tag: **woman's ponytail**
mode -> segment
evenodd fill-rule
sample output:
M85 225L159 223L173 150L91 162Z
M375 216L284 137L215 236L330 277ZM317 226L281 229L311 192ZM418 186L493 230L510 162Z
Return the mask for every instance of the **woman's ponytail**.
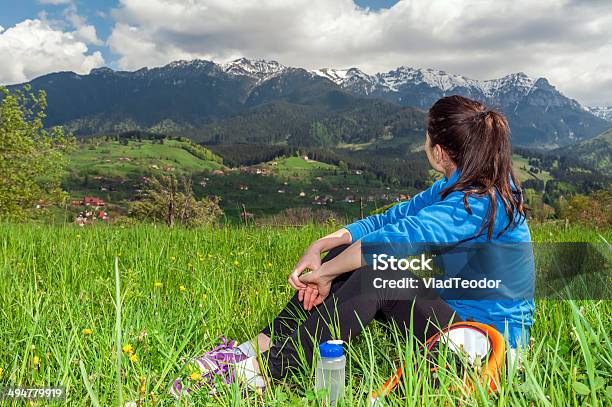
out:
M432 145L439 144L446 152L461 171L458 181L441 193L444 198L453 191L460 191L464 193L464 204L469 213L468 195L489 196L491 202L483 228L487 228L487 237L491 238L497 213L497 202L498 194L504 205L509 221L502 233L515 222L519 221L525 214L519 183L513 172L509 125L504 115L495 110L487 109L482 103L460 96L450 96L438 100L429 111L427 127Z

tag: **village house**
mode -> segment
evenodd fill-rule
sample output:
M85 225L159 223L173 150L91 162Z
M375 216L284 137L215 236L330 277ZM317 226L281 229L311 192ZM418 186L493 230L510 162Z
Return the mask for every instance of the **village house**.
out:
M82 205L89 206L103 206L106 204L105 203L103 199L95 197L87 196L86 195L81 202Z

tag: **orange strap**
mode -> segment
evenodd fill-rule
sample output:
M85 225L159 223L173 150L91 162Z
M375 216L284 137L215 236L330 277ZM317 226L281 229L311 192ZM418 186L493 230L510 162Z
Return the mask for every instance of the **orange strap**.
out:
M453 329L464 327L474 328L482 332L488 338L491 351L481 373L481 382L483 385L487 384L490 391L496 391L499 380L499 373L504 364L506 349L504 338L495 328L489 325L471 321L455 323L437 333L428 339L424 346L429 350L439 340L440 336ZM379 390L372 392L372 404L378 399L385 396L396 388L403 373L403 368L399 367L392 377L383 384ZM474 388L474 384L469 382L465 384L471 392Z

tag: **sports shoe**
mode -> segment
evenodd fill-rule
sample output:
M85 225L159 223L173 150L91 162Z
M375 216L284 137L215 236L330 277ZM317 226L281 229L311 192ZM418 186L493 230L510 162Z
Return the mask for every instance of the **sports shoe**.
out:
M171 387L170 392L176 399L183 395L188 394L205 386L210 388L209 394L216 394L216 378L220 377L222 383L229 384L235 381L235 364L248 358L237 346L234 340L229 341L224 337L220 337L221 343L210 351L199 357L192 359L189 364L191 370L195 372L183 379L179 378L175 379Z

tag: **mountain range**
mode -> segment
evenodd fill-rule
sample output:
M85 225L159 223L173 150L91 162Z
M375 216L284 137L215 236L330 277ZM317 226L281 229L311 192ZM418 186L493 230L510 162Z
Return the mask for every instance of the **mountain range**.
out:
M256 142L327 146L350 143L366 143L394 139L409 143L422 139L425 112L438 98L453 94L464 95L481 101L504 112L511 123L514 144L542 148L561 147L594 137L612 126L604 113L586 108L576 101L563 95L544 78L533 79L521 72L492 80L480 81L438 70L401 67L388 72L371 75L356 68L344 69L325 68L312 71L284 66L275 61L253 60L242 58L222 65L204 60L176 61L159 68L144 68L132 72L98 68L83 76L69 71L45 75L28 82L33 90L44 89L47 94L48 105L46 125L63 125L78 135L113 133L137 129L186 135L197 141L213 143ZM23 84L8 87L22 88Z

